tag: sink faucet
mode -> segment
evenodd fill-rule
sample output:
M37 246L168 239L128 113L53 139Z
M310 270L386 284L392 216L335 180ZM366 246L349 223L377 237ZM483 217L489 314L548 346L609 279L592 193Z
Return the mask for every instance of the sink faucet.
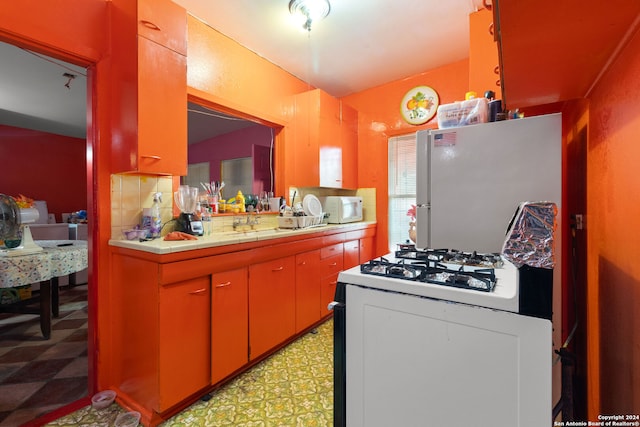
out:
M260 217L254 211L249 213L246 216L246 224L250 226L252 230L253 229L255 225L259 224L259 221Z
M250 226L251 229L254 229L255 225L259 224L260 217L256 213L252 211L245 215L246 218L243 225L243 216L234 216L233 223L233 229L236 230L240 227L244 225Z
M242 223L242 217L238 216L234 216L233 221L233 230L235 231Z

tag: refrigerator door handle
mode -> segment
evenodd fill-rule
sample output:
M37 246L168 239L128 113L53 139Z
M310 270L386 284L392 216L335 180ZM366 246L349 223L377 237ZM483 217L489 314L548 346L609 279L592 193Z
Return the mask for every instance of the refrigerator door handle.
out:
M416 229L417 233L416 246L417 248L422 249L430 247L431 225L431 221L430 217L431 213L431 204L421 204L423 205L418 205L416 211L417 215L416 220Z

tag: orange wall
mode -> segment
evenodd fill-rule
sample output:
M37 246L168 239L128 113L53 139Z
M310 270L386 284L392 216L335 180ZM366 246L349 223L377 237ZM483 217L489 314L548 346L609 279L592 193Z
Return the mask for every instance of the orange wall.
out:
M287 146L293 139L293 134L287 135L292 130L285 127L291 120L295 111L293 95L309 90L309 86L302 81L200 21L188 15L188 73L187 77L188 93L191 100L221 111L227 111L274 128L275 142L275 194L287 194L286 189L297 184L293 180L293 167L288 172L283 165L293 163L293 149Z
M46 200L49 213L55 213L57 222L62 222L61 213L72 212L87 208L86 174L86 143L84 139L74 138L0 125L0 159L13 159L3 163L0 184L0 192L13 196L22 194L35 200Z
M590 385L593 389L589 396L591 420L598 414L638 414L640 407L640 306L640 181L639 173L640 159L640 106L638 99L640 88L640 35L636 32L590 95L591 105L587 171L588 289L587 297L590 370Z
M388 225L388 137L411 133L430 128L437 128L436 116L425 124L418 126L409 124L403 120L400 111L400 103L405 93L414 87L424 85L431 87L438 93L441 105L463 99L468 88L469 74L468 61L464 60L404 79L392 82L342 98L344 102L359 111L358 166L358 186L365 188L376 187L376 207L378 226L376 256L388 253L387 229Z

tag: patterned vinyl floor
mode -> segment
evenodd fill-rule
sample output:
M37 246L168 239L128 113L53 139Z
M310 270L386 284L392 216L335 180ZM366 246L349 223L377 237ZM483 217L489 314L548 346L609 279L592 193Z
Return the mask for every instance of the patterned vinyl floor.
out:
M314 331L305 335L246 372L212 393L210 401L200 401L163 423L161 427L214 426L254 427L309 427L333 425L333 321L328 320ZM101 411L87 407L46 425L49 426L110 426L117 415L124 411L116 403Z

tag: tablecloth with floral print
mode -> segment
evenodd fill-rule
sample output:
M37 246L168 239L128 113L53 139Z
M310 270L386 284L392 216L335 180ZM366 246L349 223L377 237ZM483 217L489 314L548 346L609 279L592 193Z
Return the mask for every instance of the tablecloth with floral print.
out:
M0 288L17 287L48 280L52 278L68 275L85 269L88 265L88 259L87 242L82 240L45 240L34 242L44 250L33 254L18 256L0 256Z

